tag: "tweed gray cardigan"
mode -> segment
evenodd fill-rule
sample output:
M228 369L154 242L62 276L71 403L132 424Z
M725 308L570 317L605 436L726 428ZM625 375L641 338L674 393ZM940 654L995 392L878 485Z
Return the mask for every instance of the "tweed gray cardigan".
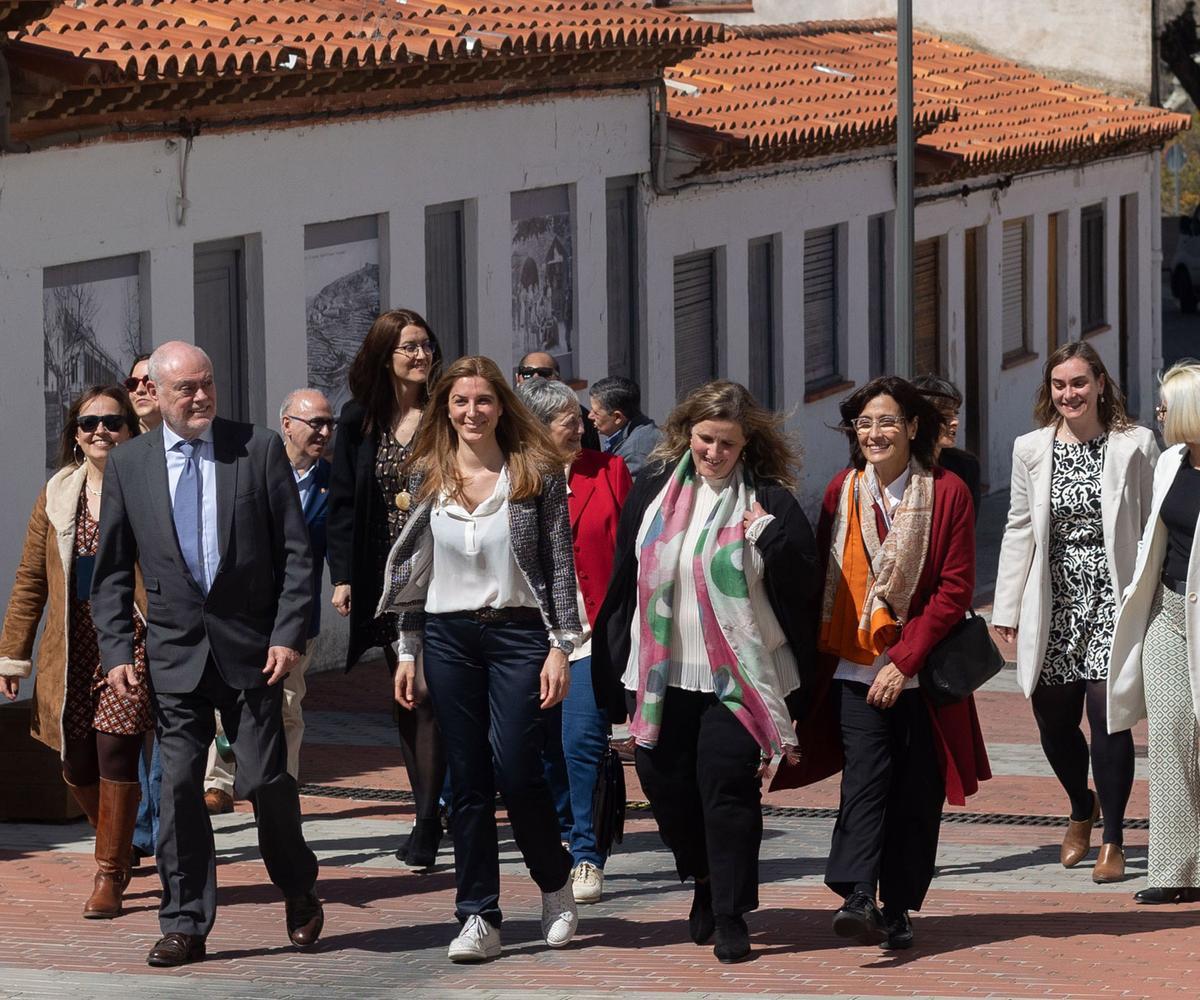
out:
M541 494L530 499L508 502L510 536L515 561L536 600L551 640L562 639L577 643L581 635L565 472L543 475ZM414 658L421 647L425 615L424 606L432 569L433 543L430 522L434 498L427 498L412 513L388 555L384 577L384 589L375 613L397 612L400 635L396 650L402 658ZM413 473L408 477L407 491L415 497L425 478L423 473Z

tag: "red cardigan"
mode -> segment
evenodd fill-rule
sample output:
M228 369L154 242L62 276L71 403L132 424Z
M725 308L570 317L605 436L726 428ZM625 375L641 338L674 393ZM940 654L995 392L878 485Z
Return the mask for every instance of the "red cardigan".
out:
M568 480L568 502L574 547L576 576L589 622L594 623L604 599L612 571L618 523L622 507L631 489L632 479L622 457L584 448L571 465Z
M908 678L917 675L927 655L971 606L975 581L975 548L973 502L969 490L954 474L935 467L930 545L901 637L889 650L890 659ZM935 707L926 698L948 802L964 806L966 797L977 791L979 781L992 777L973 697L951 706ZM791 788L813 783L842 769L841 730L828 699L837 658L822 654L814 709L797 729L804 758L798 766L782 766L771 788ZM852 470L843 470L834 477L825 493L817 534L818 553L828 562L833 522L844 480ZM877 525L882 540L887 530L880 511L876 508Z

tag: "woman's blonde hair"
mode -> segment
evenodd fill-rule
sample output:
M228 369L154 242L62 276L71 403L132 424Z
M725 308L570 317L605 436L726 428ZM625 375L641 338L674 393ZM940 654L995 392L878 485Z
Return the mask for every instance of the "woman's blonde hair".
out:
M1162 375L1160 381L1160 393L1162 401L1166 408L1166 415L1163 424L1163 439L1167 445L1200 442L1200 362L1189 359L1173 366Z
M744 386L730 381L717 380L696 388L676 406L668 418L660 444L648 456L648 462L676 463L689 448L692 429L696 424L711 420L729 421L739 425L746 439L740 460L756 482L773 482L790 489L795 489L799 458L797 450L784 430L785 417L761 406Z
M526 500L541 494L543 475L563 471L563 459L542 423L533 416L508 385L505 377L494 361L482 356L468 356L456 360L438 380L432 391L407 464L407 470L426 474L417 498L421 500L444 493L450 497L461 498L464 484L456 462L458 436L449 418L448 405L454 384L461 378L480 378L488 383L502 408L496 427L496 439L505 457L510 481L509 500Z

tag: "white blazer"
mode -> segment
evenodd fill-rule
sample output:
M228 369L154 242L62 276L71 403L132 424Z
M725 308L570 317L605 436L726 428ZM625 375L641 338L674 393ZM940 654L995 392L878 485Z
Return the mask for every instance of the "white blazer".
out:
M1055 425L1050 425L1018 437L1014 442L1009 515L1001 547L992 616L992 625L1019 628L1017 639L1017 674L1021 690L1030 697L1040 675L1050 627L1051 587L1049 558L1051 487ZM1151 507L1154 464L1160 450L1151 431L1140 426L1109 433L1101 481L1102 522L1107 560L1114 597L1118 600L1133 576L1138 544Z
M1160 517L1162 503L1180 469L1187 446L1177 445L1164 452L1156 468L1150 517L1145 527L1132 582L1124 594L1116 623L1109 664L1108 701L1108 724L1110 732L1118 732L1131 727L1146 716L1143 682L1142 649L1153 599L1158 588L1166 552L1167 530ZM1198 522L1187 570L1185 629L1190 683L1194 714L1200 719L1200 605L1200 526Z

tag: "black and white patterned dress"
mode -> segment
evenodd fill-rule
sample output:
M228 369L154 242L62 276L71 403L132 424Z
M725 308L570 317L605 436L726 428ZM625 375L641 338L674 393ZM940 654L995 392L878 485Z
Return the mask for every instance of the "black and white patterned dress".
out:
M1051 491L1049 559L1052 603L1048 640L1039 684L1058 685L1084 680L1105 680L1115 621L1115 604L1104 542L1101 499L1101 481L1107 441L1106 433L1081 445L1054 440Z

